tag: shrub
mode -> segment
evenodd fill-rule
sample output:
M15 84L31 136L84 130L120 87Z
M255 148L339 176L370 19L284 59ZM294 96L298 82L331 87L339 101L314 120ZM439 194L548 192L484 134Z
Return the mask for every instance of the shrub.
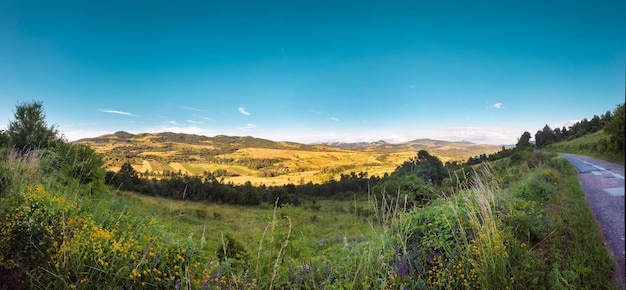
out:
M233 261L235 263L239 262L240 263L244 261L248 258L248 252L242 242L234 237L231 233L222 234L222 243L221 247L217 251L217 255L218 259L224 261L228 259Z

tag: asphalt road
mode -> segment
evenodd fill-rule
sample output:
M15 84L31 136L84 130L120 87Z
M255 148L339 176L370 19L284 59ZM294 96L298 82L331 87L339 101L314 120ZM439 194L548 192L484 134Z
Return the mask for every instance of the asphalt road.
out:
M625 289L625 230L624 209L625 205L624 188L624 165L617 164L589 157L571 154L559 153L560 156L565 158L578 169L578 179L585 194L585 198L590 207L594 217L602 230L604 241L611 253L615 258L615 267L614 284L622 289Z

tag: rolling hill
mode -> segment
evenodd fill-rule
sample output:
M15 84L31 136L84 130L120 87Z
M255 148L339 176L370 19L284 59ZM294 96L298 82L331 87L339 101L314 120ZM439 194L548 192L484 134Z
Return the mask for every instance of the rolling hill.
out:
M239 184L249 181L255 184L277 185L290 183L323 182L351 172L366 172L370 175L383 175L391 172L400 164L416 154L420 150L425 150L444 161L465 161L470 157L499 151L503 146L475 144L468 142L454 142L426 139L418 139L407 142L394 144L383 141L364 143L304 144L283 141L278 142L261 138L217 135L213 137L169 132L133 134L120 131L115 133L75 141L75 143L91 145L98 153L103 154L107 170L117 171L124 162L130 162L136 170L146 177L160 178L175 172L197 175L212 173L228 182Z

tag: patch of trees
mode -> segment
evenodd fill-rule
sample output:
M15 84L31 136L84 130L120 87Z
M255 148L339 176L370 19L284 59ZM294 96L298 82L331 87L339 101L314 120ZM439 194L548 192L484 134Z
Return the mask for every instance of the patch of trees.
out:
M448 177L448 173L443 164L436 156L432 156L425 150L420 150L415 157L412 157L397 168L392 175L404 176L409 175L414 175L426 182L430 182L438 186L439 186L444 179Z
M254 170L258 170L262 168L269 168L274 167L274 165L283 161L287 160L288 159L280 158L242 158L234 160L236 159L231 160L232 163L238 165L242 165Z
M564 140L570 140L584 136L584 135L596 132L602 129L612 120L613 116L610 111L608 111L601 116L595 115L589 120L585 118L569 127L569 129L564 126L561 128L556 128L552 129L549 125L545 125L542 130L538 130L535 135L535 143L537 147L542 148L553 143Z
M478 156L472 157L471 157L463 164L466 165L474 165L479 164L483 162L489 161L493 161L508 157L509 157L515 152L515 148L510 148L508 149L504 146L502 146L501 150L495 153L493 153L488 155L486 154L482 154ZM450 165L452 166L445 166L448 168L454 168L453 164Z
M604 152L624 153L624 102L616 107L612 114L609 110L601 116L595 115L589 120L585 118L569 127L569 130L566 127L553 129L546 125L535 134L535 143L538 148L543 148L553 143L565 140L570 140L584 136L584 135L593 133L603 129L609 137L600 139L596 145L594 145L595 151Z
M356 167L355 165L347 164L348 165L343 165L332 167L326 166L321 168L321 169L318 173L318 174L323 175L333 175L352 169Z
M124 163L118 172L107 171L104 179L106 183L116 189L138 192L142 194L185 200L214 202L241 205L258 205L262 203L272 204L278 197L280 203L288 203L294 205L300 205L302 200L312 198L351 198L355 195L364 196L367 192L368 186L375 185L381 180L378 176L370 177L364 172L341 175L340 179L321 184L308 183L299 185L289 184L281 186L254 186L249 182L242 185L236 185L232 183L225 183L212 173L206 172L204 176L194 176L178 173L171 173L168 178L159 180L142 178L129 163Z

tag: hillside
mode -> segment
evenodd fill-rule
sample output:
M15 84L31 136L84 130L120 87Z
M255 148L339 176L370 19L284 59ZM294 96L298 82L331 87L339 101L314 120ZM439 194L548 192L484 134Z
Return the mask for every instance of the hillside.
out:
M607 149L610 136L602 130L601 130L596 132L568 140L559 141L548 145L543 149L547 151L568 153L586 155L621 164L624 164L624 154L619 152L614 152Z
M76 141L75 143L89 145L104 156L105 165L108 170L117 171L124 162L129 161L137 171L149 177L160 177L172 172L179 172L194 175L202 175L209 171L226 181L240 184L250 181L254 184L280 185L290 183L323 182L351 172L366 172L371 175L383 175L391 172L399 165L420 150L426 150L443 161L465 161L470 157L498 152L503 146L474 144L467 142L454 142L426 139L421 139L395 144L379 141L371 143L335 143L331 145L323 144L303 144L291 142L279 142L247 136L243 137L218 135L213 137L168 132L135 134L120 131L115 133Z

